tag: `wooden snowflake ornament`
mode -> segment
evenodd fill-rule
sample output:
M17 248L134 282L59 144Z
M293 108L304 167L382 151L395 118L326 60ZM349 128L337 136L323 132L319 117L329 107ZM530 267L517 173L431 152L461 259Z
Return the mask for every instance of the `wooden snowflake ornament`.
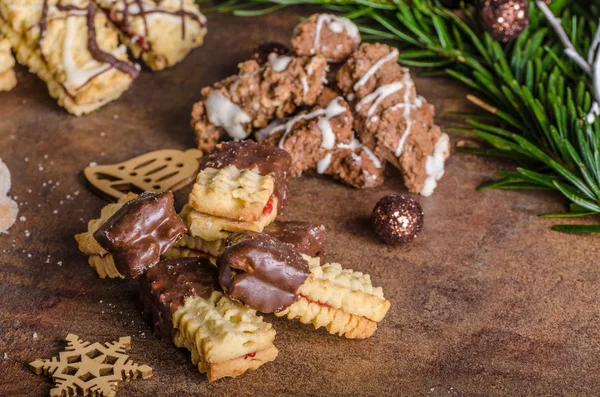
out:
M50 396L64 397L77 395L110 397L115 396L117 384L124 380L128 381L140 377L144 379L152 377L152 369L146 365L139 365L131 362L125 353L130 347L131 337L121 337L118 342L107 343L103 345L97 342L92 344L83 341L76 335L70 334L65 338L68 343L65 351L59 353L59 356L51 359L37 359L29 364L31 369L38 375L43 373L52 376L56 386L50 390Z

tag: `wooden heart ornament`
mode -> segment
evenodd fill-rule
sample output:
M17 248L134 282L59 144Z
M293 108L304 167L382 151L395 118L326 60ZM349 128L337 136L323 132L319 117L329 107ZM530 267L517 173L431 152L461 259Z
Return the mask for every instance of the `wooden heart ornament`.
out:
M200 166L201 151L197 149L191 149L184 151L168 149L150 152L118 164L90 166L84 169L84 174L88 182L101 193L113 199L117 199L124 194L131 191L135 192L148 191L159 192L167 190L174 191L188 184L194 180Z

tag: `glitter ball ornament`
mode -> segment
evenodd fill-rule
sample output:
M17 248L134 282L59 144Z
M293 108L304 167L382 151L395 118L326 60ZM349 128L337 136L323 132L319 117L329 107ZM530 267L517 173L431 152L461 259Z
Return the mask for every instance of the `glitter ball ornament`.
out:
M383 242L389 245L395 245L401 243L407 243L416 238L422 228L424 215L421 207L419 203L407 195L401 194L395 194L386 196L379 200L374 209L372 215L372 221L374 225L376 233Z
M527 26L529 22L528 8L528 4L527 0L485 0L480 10L480 17L482 25L492 36L496 40L505 43L517 37Z

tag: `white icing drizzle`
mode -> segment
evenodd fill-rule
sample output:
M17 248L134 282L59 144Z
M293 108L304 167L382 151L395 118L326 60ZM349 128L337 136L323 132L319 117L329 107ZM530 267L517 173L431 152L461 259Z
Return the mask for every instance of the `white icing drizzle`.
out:
M317 19L316 24L315 38L314 39L313 46L309 52L314 55L316 51L322 49L320 41L321 37L323 24L326 23L329 30L334 33L339 34L345 31L356 43L360 42L360 35L357 27L353 22L346 18L337 16L330 14L320 14Z
M303 99L305 99L309 89L307 80L306 76L302 76L301 78L301 82L303 90Z
M332 157L332 153L327 153L325 157L317 162L317 172L320 174L324 174L329 167L331 163Z
M353 151L360 149L364 151L373 163L376 168L379 169L383 166L380 160L368 147L363 145L358 139L354 138L349 144L339 143L336 147L344 149L349 149Z
M272 68L275 72L281 72L285 71L289 64L292 60L293 58L289 56L279 56L275 53L270 53L268 56L268 60Z
M387 97L402 89L406 85L401 81L397 81L392 83L383 85L377 88L376 90L362 98L355 106L356 111L360 111L363 106L367 103L373 102L367 112L367 116L371 116L375 111L381 102Z
M444 166L445 159L449 156L449 136L445 133L443 133L436 143L434 149L434 153L426 159L426 172L427 176L423 186L420 192L421 195L426 196L430 196L437 186L437 181L439 181L445 173Z
M372 76L386 63L393 60L395 61L397 59L399 52L395 47L389 54L380 59L368 69L366 73L355 83L353 87L355 91L367 82L370 77Z
M326 149L331 149L335 145L336 137L334 132L331 126L330 120L333 118L342 114L346 111L346 108L339 103L339 99L343 99L341 97L337 97L329 103L325 111L324 117L319 120L317 124L322 136L321 148Z
M317 109L312 112L305 114L300 114L294 117L284 124L280 125L276 127L271 130L270 135L272 135L282 130L286 130L285 131L279 142L278 147L282 149L285 141L288 135L291 131L295 124L301 120L305 120L312 119L325 114L325 109Z
M291 119L288 117L280 119L274 120L265 127L255 132L255 139L259 142L263 141L273 134L278 131L277 128L287 123Z
M208 120L216 126L224 128L230 137L236 140L240 140L246 138L248 135L241 124L250 122L251 120L250 116L246 113L237 105L232 102L228 99L219 91L211 91L205 101L205 107Z
M415 86L410 76L409 70L405 68L402 81L406 87L403 98L403 102L396 105L387 110L393 111L401 107L404 107L403 117L406 123L405 129L397 145L395 152L395 156L398 157L402 154L405 142L409 135L413 124L413 122L410 118L410 113L413 108L420 108L426 100L420 96L416 97L412 105L410 101L410 91Z
M316 118L321 116L325 116L320 120L318 121L317 125L322 135L321 147L327 149L333 148L335 141L335 135L330 124L330 119L344 113L346 109L344 106L340 105L338 101L342 97L337 97L329 103L329 105L324 109L320 108L306 114L301 114L294 117L285 123L277 125L272 125L273 123L257 133L257 140L263 140L272 135L283 130L285 131L278 144L279 148L283 149L284 143L295 124L301 120L307 120Z
M88 13L79 14L69 13L66 19L65 38L63 44L62 58L65 74L65 80L63 84L66 89L76 89L84 85L94 77L110 69L111 65L97 62L96 60L91 59L81 66L79 66L72 52L73 46L73 42L77 29L75 16L86 16ZM122 51L122 47L116 50Z

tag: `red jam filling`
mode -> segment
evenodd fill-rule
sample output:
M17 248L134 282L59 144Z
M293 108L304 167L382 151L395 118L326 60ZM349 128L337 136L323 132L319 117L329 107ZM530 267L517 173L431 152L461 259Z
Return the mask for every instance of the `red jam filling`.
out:
M268 201L263 210L263 215L266 216L270 215L272 213L274 206L273 201L273 196L271 196Z
M297 294L301 297L307 300L311 303L314 303L323 307L332 308L332 306L326 303L324 303L317 301L312 300L308 297L304 295L300 294Z
M246 357L253 358L256 356L256 352L254 352L247 354Z

